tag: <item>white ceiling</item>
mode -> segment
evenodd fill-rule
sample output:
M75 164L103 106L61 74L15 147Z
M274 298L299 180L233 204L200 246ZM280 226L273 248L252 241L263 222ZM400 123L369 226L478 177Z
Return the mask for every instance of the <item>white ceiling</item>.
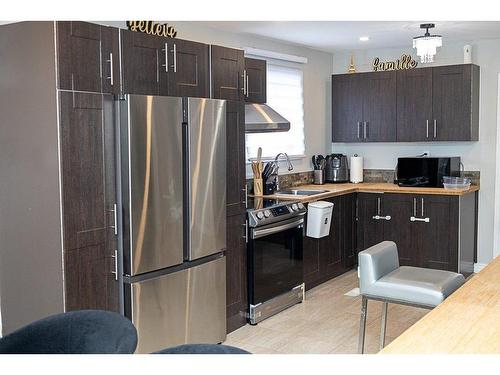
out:
M390 21L386 22L378 21L295 21L219 21L215 22L203 21L201 25L229 32L241 33L273 39L330 52L341 50L410 47L414 36L423 35L424 31L419 28L420 23L427 23L432 21L406 21L398 22ZM500 22L494 21L444 21L440 22L433 22L436 26L430 34L439 34L443 36L443 44L448 43L487 39L500 38ZM370 40L366 42L359 41L359 36L369 36Z

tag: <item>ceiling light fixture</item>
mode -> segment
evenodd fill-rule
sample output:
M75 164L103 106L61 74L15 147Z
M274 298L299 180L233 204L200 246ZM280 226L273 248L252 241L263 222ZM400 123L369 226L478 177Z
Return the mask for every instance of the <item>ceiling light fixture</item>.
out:
M359 39L360 41L365 42L370 40L369 36L361 36Z
M436 53L437 47L442 47L442 39L441 35L430 35L429 30L430 28L434 28L436 26L430 23L428 24L421 24L420 27L422 29L426 29L426 33L422 36L418 36L413 38L413 48L417 48L417 54L421 59L421 63L430 63L434 61L434 56Z

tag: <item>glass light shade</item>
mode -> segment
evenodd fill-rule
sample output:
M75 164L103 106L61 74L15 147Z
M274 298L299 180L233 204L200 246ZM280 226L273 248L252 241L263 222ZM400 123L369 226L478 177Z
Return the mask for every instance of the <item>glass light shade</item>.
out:
M442 36L430 35L432 36L425 36L413 38L413 48L417 48L417 54L421 59L421 63L428 63L433 62L436 52L437 48L442 46Z

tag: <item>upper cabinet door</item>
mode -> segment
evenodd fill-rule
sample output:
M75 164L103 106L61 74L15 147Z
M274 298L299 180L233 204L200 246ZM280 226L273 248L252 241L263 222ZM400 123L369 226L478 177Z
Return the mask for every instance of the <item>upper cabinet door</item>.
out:
M243 101L227 101L226 106L226 192L227 216L231 215L244 213L246 209L245 204L246 204L245 189L245 110Z
M332 142L363 142L362 126L363 116L363 98L360 83L359 75L355 74L346 74L342 75L332 75Z
M57 47L58 69L58 87L62 89L82 91L112 93L119 93L119 67L118 44L118 29L102 26L85 22L68 22L57 22Z
M397 141L404 142L433 140L432 123L432 74L433 68L420 68L409 70L401 70L397 72Z
M212 45L211 50L212 80L212 97L216 99L239 100L244 100L244 88L243 84L244 80L244 76L245 62L243 50L235 49Z
M362 80L363 110L363 123L362 131L364 140L370 142L389 142L396 141L396 74L393 72L372 72L370 73L363 73L359 75Z
M162 95L177 96L202 97L209 97L209 46L205 44L177 39L168 39L164 38L169 51L168 62L168 92L161 92Z
M170 61L167 62L169 44L171 39L121 29L122 59L123 93L128 94L158 95L167 93L167 78Z
M479 96L479 67L471 64L459 65L436 67L433 68L433 119L431 129L432 140L449 141L473 141L478 140L478 118Z
M253 103L266 103L267 67L266 61L264 60L248 58L245 58L245 79L246 81L244 85L245 91L245 101Z

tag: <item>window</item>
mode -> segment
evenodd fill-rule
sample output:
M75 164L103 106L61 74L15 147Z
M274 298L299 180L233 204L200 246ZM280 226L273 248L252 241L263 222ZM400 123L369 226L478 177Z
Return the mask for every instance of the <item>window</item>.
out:
M262 153L263 157L273 157L280 152L285 152L289 155L300 156L305 154L304 131L303 79L303 74L302 70L298 68L274 64L268 61L267 66L267 104L290 122L290 130L287 132L263 133L258 133L246 134L246 154L247 160L257 156L258 147L262 147Z

